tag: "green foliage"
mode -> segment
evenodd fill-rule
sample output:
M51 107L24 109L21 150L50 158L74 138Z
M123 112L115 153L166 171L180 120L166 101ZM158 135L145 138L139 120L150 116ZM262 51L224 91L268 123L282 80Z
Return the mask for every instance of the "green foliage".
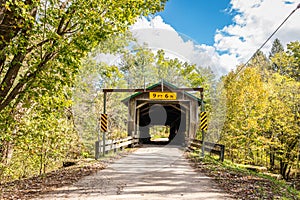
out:
M67 109L70 105L70 101L66 98L64 93L60 91L59 95L53 96L46 96L40 97L35 100L29 100L30 107L22 111L26 113L20 113L21 118L18 119L18 123L14 126L13 132L9 134L10 138L1 141L11 141L11 148L13 152L13 156L11 157L9 162L6 162L1 171L1 181L9 180L26 177L35 174L41 174L58 167L62 165L62 161L68 157L78 156L80 153L80 145L77 134L73 128L73 123L70 119L71 116ZM5 131L8 133L9 129Z
M267 90L264 86L257 68L246 68L237 80L233 81L230 81L230 76L234 74L227 75L228 80L225 80L225 85L227 100L227 118L225 122L224 133L224 138L228 147L231 156L236 158L238 162L248 163L254 163L256 159L252 153L254 149L253 148L259 140L260 134L260 120L263 116L267 105ZM234 149L240 149L237 151Z
M277 51L270 60L281 66L278 71L271 67L274 63L269 64L269 62L264 55L257 55L251 63L251 67L246 68L238 75L233 72L229 73L223 80L225 88L224 93L227 97L227 114L222 136L223 141L227 148L228 156L234 161L245 164L251 164L265 166L282 174L285 179L290 178L290 172L299 170L299 152L300 130L299 115L300 111L299 106L300 99L299 98L300 85L297 76L293 75L289 70L294 70L298 58L297 53L300 47L298 42L291 42L288 46L288 52ZM292 65L286 63L295 63Z
M168 138L168 137L170 133L170 127L166 126L155 126L151 127L149 131L151 136L152 141L153 140L161 138Z
M88 57L85 61L76 78L76 84L73 91L73 102L72 111L74 115L74 119L75 127L88 151L92 156L94 149L94 143L97 139L99 131L99 124L100 114L103 113L103 93L98 92L100 88L111 88L120 87L124 84L123 77L119 70L116 66L110 66L104 63L97 63L94 59L94 57ZM127 121L126 106L121 103L120 100L126 97L126 94L118 93L109 93L107 96L107 102L106 106L109 119L109 125L108 129L111 133L112 129L115 135L110 135L111 139L119 138L121 136L125 137L126 130L126 126L125 122Z
M133 87L140 88L147 87L156 83L163 79L179 87L199 87L204 85L204 83L207 79L207 71L199 66L185 62L181 61L177 58L173 59L168 58L163 50L158 50L155 54L149 49L145 46L137 46L139 45L133 47L133 50L124 54L122 58L120 69L123 74L129 88Z
M284 47L283 46L278 38L276 38L273 43L272 46L271 51L269 57L273 57L275 54L280 53L284 51Z
M45 172L60 164L63 158L80 155L81 146L74 123L77 119L73 118L73 114L70 88L74 86L75 76L81 70L82 60L91 50L100 45L102 52L117 52L120 48L127 44L127 40L120 40L112 46L105 45L112 42L115 37L130 37L127 33L128 27L135 22L137 18L143 15L147 16L163 9L166 1L162 0L147 1L141 0L128 0L108 1L104 0L36 1L17 1L0 1L1 8L0 17L0 26L5 28L0 29L0 134L0 167L1 181L9 178L13 179ZM108 83L113 76L118 77L118 69L107 65L99 66L104 74ZM89 121L91 127L95 121ZM86 82L82 78L81 83ZM97 89L100 85L95 85Z
M297 42L292 42L287 45L287 50L286 52L282 52L276 53L272 58L271 56L271 60L273 63L277 68L277 72L284 76L290 77L294 79L299 82L300 80L300 75L299 77L300 71L300 45L300 41L295 41Z
M80 64L80 59L100 43L113 36L125 33L129 26L134 23L137 17L154 13L164 8L165 0L146 1L142 0L126 0L114 1L92 0L84 1L80 0L62 1L30 1L26 2L17 0L18 1L6 1L5 7L1 13L1 27L8 27L5 30L1 29L0 36L0 80L1 84L0 93L0 111L10 104L21 101L24 93L28 94L37 88L48 92L52 87L50 86L38 84L38 79L44 79L49 81L50 78L67 86L72 78L72 74L77 72ZM106 49L106 51L112 51L116 49Z
M97 136L101 139L102 136L99 135L98 119L103 111L103 93L97 91L103 88L144 88L159 82L163 79L179 87L199 87L203 86L208 89L209 81L209 77L212 73L207 69L203 69L196 65L181 61L177 59L171 59L166 56L164 51L160 50L156 52L152 51L145 46L141 46L137 45L132 41L131 49L127 50L125 49L121 50L116 63L107 64L99 61L97 56L98 48L85 61L76 80L76 86L74 90L74 102L73 109L75 116L75 122L76 128L88 149L91 154L94 150L93 146ZM124 93L108 93L107 97L106 112L109 118L109 124L107 137L110 139L127 136L127 123L128 114L127 107L120 101L132 94ZM124 40L121 38L115 38L112 43L109 42L105 45L112 46L120 43L119 40Z

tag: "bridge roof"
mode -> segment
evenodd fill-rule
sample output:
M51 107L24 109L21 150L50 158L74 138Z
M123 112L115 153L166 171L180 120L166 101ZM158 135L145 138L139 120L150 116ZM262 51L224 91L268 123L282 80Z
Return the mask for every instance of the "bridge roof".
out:
M161 88L159 87L163 86L164 91L172 92L173 91L181 91L187 96L191 99L195 101L198 101L199 105L201 105L201 99L185 91L186 90L193 91L193 90L194 89L194 91L201 91L202 93L203 89L204 88L179 88L176 86L164 80L161 82L159 82L150 86L145 89L145 91L139 92L136 93L122 100L122 102L126 104L129 100L137 97L145 93L145 92L154 91L162 91L160 90L154 90L157 88Z

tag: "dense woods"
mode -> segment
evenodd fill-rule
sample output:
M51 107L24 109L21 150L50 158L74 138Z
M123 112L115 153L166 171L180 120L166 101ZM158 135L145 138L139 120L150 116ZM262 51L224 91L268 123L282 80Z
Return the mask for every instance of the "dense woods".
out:
M12 180L37 174L41 174L58 166L62 160L68 157L75 157L79 156L82 148L76 128L72 110L72 92L76 75L80 69L81 61L91 50L112 37L124 35L129 27L141 15L147 16L163 9L165 4L165 0L146 1L142 0L124 0L114 1L90 0L84 1L78 0L56 1L49 0L41 1L30 0L28 1L15 0L11 1L0 1L0 133L0 181ZM107 48L101 48L101 52L115 52L117 49Z
M144 88L163 79L180 87L205 87L206 108L210 117L207 139L226 145L226 158L238 163L255 165L267 167L270 171L279 173L286 179L299 175L300 143L300 45L299 41L290 42L285 49L277 38L268 56L258 51L246 68L242 65L220 78L214 76L210 68L206 68L176 59L170 59L163 50L153 51L146 46L139 46L128 32L128 27L135 22L137 17L154 13L164 8L165 0L146 1L142 0L130 0L108 1L104 0L36 1L0 1L0 83L0 182L7 181L44 173L61 166L63 160L93 155L94 143L99 133L98 121L103 105L101 88ZM129 94L109 94L107 109L110 116L109 133L108 137L113 138L126 136L127 108L119 102ZM103 53L115 54L116 63L104 63L99 56ZM199 131L198 138L202 137Z
M227 148L227 157L233 161L239 163L257 165L266 167L273 172L279 173L287 180L292 174L296 176L299 171L300 129L300 106L299 59L300 45L299 41L288 43L286 52L277 38L273 44L269 58L259 51L246 69L243 70L238 74L234 71L223 77L224 87L224 92L226 96L227 112L220 142L225 144Z

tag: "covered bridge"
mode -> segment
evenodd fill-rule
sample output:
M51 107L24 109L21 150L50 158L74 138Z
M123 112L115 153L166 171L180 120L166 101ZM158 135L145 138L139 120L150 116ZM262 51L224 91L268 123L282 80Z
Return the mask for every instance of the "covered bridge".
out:
M150 128L154 126L164 126L168 127L169 133L169 142L173 144L184 145L190 140L194 138L197 130L198 124L199 108L201 105L202 100L185 91L190 90L191 92L192 88L179 88L165 81L163 81L146 88L143 92L138 92L121 101L128 106L128 135L138 138L141 143L149 143L151 138L150 132ZM204 89L200 88L196 88L195 90L202 93Z

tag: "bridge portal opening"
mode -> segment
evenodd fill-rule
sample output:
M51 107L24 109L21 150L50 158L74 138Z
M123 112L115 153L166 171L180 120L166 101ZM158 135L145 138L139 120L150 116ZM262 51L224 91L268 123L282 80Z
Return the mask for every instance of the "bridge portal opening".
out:
M151 127L150 128L149 133L150 131L151 142L169 142L170 128L171 127L167 126L156 125Z
M137 104L138 104L136 112L136 118L137 130L139 134L140 141L143 143L153 143L154 139L151 133L151 130L156 130L152 127L165 127L165 130L167 130L167 142L178 145L183 145L185 142L185 135L186 135L188 119L186 115L187 114L186 109L183 105L183 102L179 103L180 102L158 102L138 101Z

